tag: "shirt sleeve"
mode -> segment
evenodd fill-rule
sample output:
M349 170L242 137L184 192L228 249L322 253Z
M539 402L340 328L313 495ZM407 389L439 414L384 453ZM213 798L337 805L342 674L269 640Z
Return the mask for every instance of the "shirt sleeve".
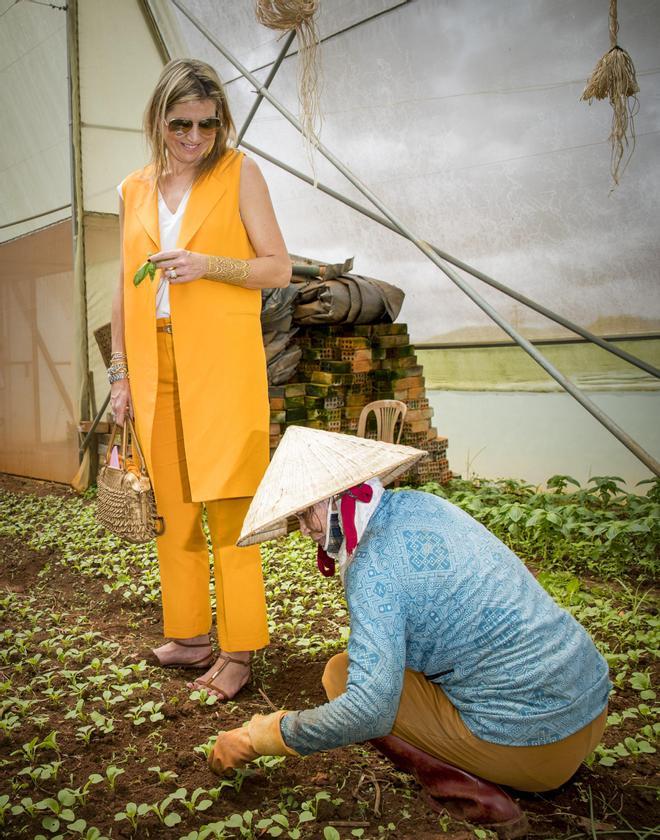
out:
M348 647L349 665L346 692L334 700L313 709L289 713L282 718L281 731L286 743L302 755L381 737L390 733L398 710L405 668L405 622L399 589L389 569L382 570L382 559L367 550L358 554L346 573L346 595L349 608L351 629Z
M123 201L123 189L124 181L123 181L115 187L119 196L122 201Z

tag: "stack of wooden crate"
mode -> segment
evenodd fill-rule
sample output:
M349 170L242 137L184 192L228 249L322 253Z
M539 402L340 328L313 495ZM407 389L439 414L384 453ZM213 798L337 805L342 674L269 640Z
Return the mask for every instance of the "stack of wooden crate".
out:
M369 402L382 399L396 399L406 403L408 409L400 443L426 450L429 454L405 479L422 483L429 481L444 482L451 477L447 460L447 438L440 436L432 425L433 410L426 398L423 368L419 365L405 323L300 327L296 342L302 349L302 359L292 382L269 389L271 414L270 445L272 454L289 424L356 434L361 411ZM367 436L376 436L374 431L367 431Z

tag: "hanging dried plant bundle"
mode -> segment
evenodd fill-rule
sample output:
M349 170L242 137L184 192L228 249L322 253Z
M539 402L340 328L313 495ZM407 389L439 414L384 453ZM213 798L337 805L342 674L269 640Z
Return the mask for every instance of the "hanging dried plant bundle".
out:
M256 0L255 13L260 23L269 28L282 31L296 30L299 54L298 77L300 116L304 136L310 146L318 146L321 121L319 98L320 77L317 48L319 41L315 20L319 0Z
M608 98L613 110L612 127L609 139L612 147L611 162L611 172L615 185L619 183L620 178L629 162L635 147L634 117L638 109L638 102L636 95L639 91L635 70L631 57L624 49L617 45L618 24L616 0L610 0L609 20L610 40L611 48L597 63L591 76L581 96L581 100L592 102L594 98L600 100ZM630 152L621 170L621 162L625 152L624 144L626 148L631 145Z

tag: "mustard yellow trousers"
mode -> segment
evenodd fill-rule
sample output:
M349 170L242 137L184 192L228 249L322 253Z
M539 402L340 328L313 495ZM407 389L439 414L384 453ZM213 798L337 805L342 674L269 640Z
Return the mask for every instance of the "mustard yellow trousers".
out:
M487 780L523 791L538 792L555 789L572 777L582 762L596 747L606 726L607 708L593 721L577 732L560 741L539 746L508 746L487 742L474 735L465 724L456 709L439 686L427 680L421 673L406 669L400 703L391 734L444 761ZM331 700L345 692L348 674L348 653L334 655L327 663L322 680L327 697Z
M212 622L209 582L210 575L209 552L202 524L203 504L191 500L186 464L172 334L160 330L157 334L159 367L158 388L152 438L152 478L159 515L164 517L166 531L157 539L162 595L164 635L173 638L188 638L207 633ZM232 498L205 502L213 552L217 609L216 620L220 647L227 652L259 649L269 643L264 587L258 546L239 548L235 547L251 498ZM218 447L232 442L218 441ZM159 328L168 322L158 320Z

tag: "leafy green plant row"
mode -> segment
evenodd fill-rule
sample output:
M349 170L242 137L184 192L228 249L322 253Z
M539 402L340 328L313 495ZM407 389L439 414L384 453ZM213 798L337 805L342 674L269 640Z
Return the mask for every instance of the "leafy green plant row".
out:
M523 558L541 563L545 569L561 569L593 573L607 577L652 579L658 572L660 537L660 478L640 483L649 487L645 495L626 493L622 487L623 479L614 476L592 477L584 488L571 476L557 475L549 479L545 491L521 481L507 479L492 481L483 479L453 480L444 486L434 483L425 484L420 489L442 496L465 510L493 532Z

